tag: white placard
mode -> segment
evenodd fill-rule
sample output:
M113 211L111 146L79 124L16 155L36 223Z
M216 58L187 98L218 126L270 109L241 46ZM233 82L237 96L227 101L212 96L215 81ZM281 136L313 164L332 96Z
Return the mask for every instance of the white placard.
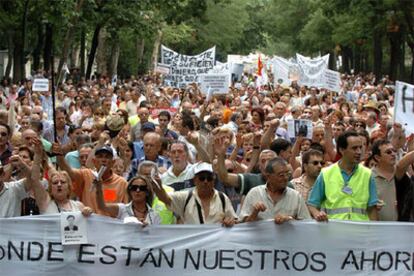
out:
M87 226L85 217L79 212L61 212L61 234L62 244L65 245L80 244L84 244L88 242L87 235Z
M231 85L230 80L230 75L226 73L222 74L211 74L201 75L200 78L200 84L201 82L200 90L205 94L209 91L213 94L227 94L229 90L229 86Z
M165 64L159 63L157 63L157 66L156 66L154 71L157 73L159 73L165 75L169 74L170 70L170 66Z
M395 103L394 112L394 121L403 125L406 130L406 134L414 133L414 86L410 84L399 81L396 81L396 90L394 102Z
M300 70L297 64L286 59L285 58L276 56L273 60L274 85L283 85L290 86L292 81L300 79L299 78Z
M32 91L39 92L45 92L49 91L49 80L45 78L35 78L33 82L32 89Z
M328 69L326 69L324 73L324 85L321 87L332 91L339 92L340 92L341 88L340 86L341 84L341 77L339 72Z

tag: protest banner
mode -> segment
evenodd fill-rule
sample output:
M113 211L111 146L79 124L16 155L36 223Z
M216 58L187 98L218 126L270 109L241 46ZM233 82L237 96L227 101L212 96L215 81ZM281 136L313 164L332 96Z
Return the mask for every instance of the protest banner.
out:
M414 133L414 86L410 84L399 81L396 81L396 90L394 102L395 107L394 108L394 122L401 123L406 130L406 134Z
M406 223L383 222L367 223L331 221L327 223L320 223L313 221L292 221L278 226L272 221L240 224L228 229L218 225L204 225L142 226L134 224L124 224L120 221L98 216L87 218L88 244L62 246L59 229L60 214L46 216L0 219L0 270L3 275L23 276L28 275L56 276L87 275L123 276L136 275L183 275L238 275L366 275L412 275L414 268L414 250L412 242L413 238L414 224Z
M292 81L294 80L298 80L299 78L300 70L297 64L282 57L275 56L273 60L274 85L283 85L290 86Z
M322 88L325 88L332 91L339 92L340 92L341 86L340 88L341 80L340 74L339 72L328 69L326 69L324 73L324 80Z
M229 73L225 73L221 74L209 74L201 75L200 78L200 88L201 92L205 94L209 91L213 94L224 94L228 93L230 85L231 85Z
M170 70L170 66L165 64L159 63L157 63L157 65L154 70L157 74L158 73L165 75L169 74Z
M324 81L325 70L328 69L329 54L321 57L315 58L311 58L303 56L299 54L296 54L296 61L299 66L300 70L300 78L298 81L299 84L302 85L318 87L323 87Z
M214 67L215 63L215 46L207 50L200 54L192 56L184 55L176 52L162 45L161 48L161 63L170 66L169 74L167 74L164 80L165 84L169 86L185 88L189 83L195 83L199 84L199 75L206 74Z
M32 91L39 92L47 92L49 89L49 80L46 78L35 78L33 82L32 89Z

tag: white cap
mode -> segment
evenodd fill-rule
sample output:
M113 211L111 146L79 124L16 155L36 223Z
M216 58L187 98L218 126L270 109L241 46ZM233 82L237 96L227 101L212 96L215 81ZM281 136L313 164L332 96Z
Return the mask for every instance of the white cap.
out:
M213 173L213 169L211 164L205 162L201 162L197 164L196 164L194 168L194 174L197 174L201 172L205 171Z

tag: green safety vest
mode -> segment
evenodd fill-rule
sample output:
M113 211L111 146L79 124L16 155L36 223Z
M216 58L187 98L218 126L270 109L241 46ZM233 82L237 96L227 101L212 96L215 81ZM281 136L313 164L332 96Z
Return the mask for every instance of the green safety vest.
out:
M158 197L154 197L154 199L151 207L157 212L161 219L161 224L175 224L176 220L173 212L170 211L167 207ZM162 185L167 192L172 192L175 190L170 187Z
M361 165L358 166L347 185L352 191L352 193L346 193L343 191L345 184L338 162L333 165L321 171L325 186L325 194L326 198L321 205L321 211L323 211L327 214L329 219L364 221L369 221L367 211L369 196L369 186L371 175L371 170Z

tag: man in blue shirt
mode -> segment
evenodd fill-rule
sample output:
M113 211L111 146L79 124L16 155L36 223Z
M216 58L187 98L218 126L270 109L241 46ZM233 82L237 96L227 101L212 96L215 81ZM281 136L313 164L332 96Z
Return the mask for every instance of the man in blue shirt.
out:
M353 218L354 213L358 214L367 214L370 220L377 220L378 216L376 206L378 202L375 179L371 174L369 178L369 183L363 183L361 182L355 183L357 186L368 185L368 191L369 195L366 204L366 210L359 210L358 206L348 206L345 208L341 208L345 198L351 196L351 202L355 203L355 198L360 198L356 191L361 191L361 189L352 189L350 183L355 181L356 175L361 173L362 169L366 173L368 169L359 164L363 155L362 144L362 139L355 131L347 131L338 136L337 150L343 156L338 162L327 168L322 170L313 187L308 202L309 211L317 221L327 221L328 217L337 218L344 214L338 212L349 213L349 219ZM333 183L325 183L325 174L332 170L335 166L339 166L341 176L343 185L340 190L335 193L335 197L330 197L327 191L327 184L330 190L335 188ZM322 208L326 201L338 208L326 209ZM339 201L341 206L336 206ZM335 180L331 178L333 182Z

